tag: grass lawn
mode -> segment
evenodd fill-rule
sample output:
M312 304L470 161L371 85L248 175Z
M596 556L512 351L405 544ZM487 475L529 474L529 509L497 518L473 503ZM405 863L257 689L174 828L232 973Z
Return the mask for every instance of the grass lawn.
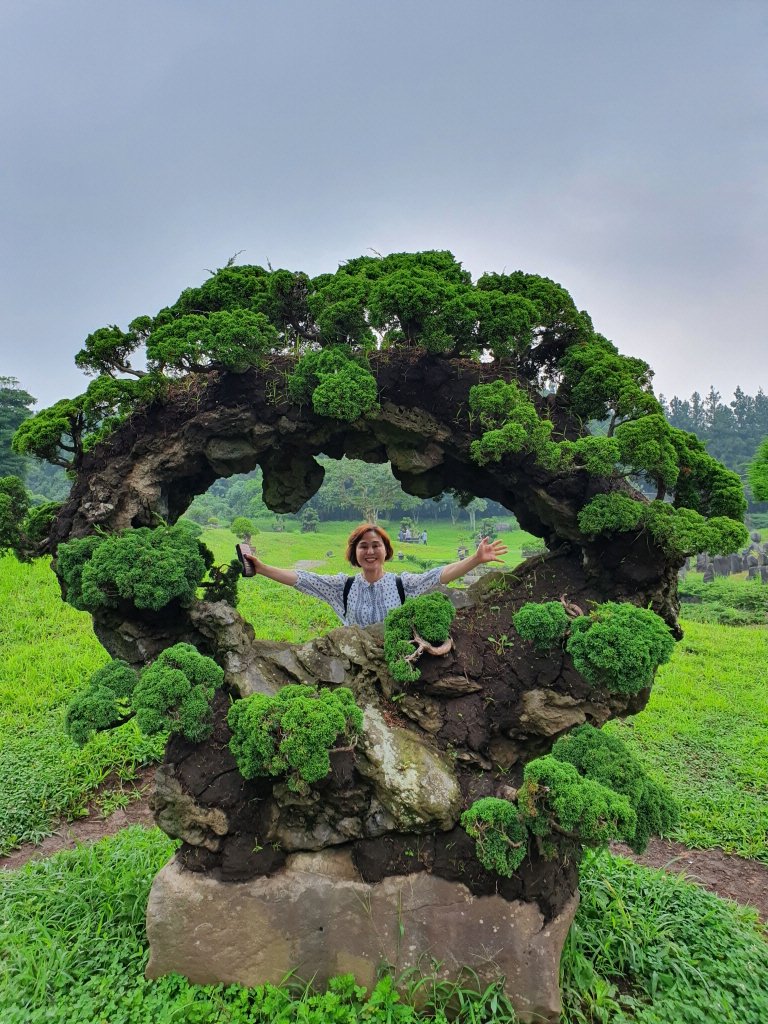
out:
M764 627L736 627L684 622L685 636L670 662L659 670L647 709L625 722L612 722L605 726L631 745L656 780L664 781L680 800L683 810L681 821L672 837L694 847L721 846L724 850L768 862L768 630Z

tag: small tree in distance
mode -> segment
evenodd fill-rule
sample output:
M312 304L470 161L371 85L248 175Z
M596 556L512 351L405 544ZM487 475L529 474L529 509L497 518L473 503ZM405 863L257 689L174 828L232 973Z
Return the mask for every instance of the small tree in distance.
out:
M259 531L250 519L244 516L237 516L232 520L230 529L235 536L246 543L250 543L251 537Z

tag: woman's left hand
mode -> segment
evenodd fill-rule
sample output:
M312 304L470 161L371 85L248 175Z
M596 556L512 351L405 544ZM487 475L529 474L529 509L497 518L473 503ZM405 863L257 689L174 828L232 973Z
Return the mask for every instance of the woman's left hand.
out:
M486 537L481 539L476 552L476 560L481 564L493 561L502 561L502 556L508 553L508 547L502 542L498 540L491 541Z

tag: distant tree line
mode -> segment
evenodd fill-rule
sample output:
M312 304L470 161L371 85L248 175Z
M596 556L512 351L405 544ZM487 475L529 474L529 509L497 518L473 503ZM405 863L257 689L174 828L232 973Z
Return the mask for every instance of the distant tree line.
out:
M738 474L747 483L747 468L763 439L768 437L768 396L760 388L754 396L746 394L740 387L736 388L733 400L727 404L722 402L720 393L714 387L704 396L695 391L687 400L674 396L667 401L662 395L659 399L666 417L672 426L695 434L705 442L708 452Z
M435 499L425 500L406 494L393 474L389 464L372 464L348 459L336 460L321 456L317 459L325 468L326 474L322 486L305 507L314 511L320 520L391 521L407 516L417 522L449 520L453 523L466 522L474 534L478 516L503 516L512 521L512 514L497 503L462 494L446 493ZM287 517L273 515L262 500L262 470L257 469L250 473L216 481L206 493L195 498L187 513L188 518L204 525L212 522L227 526L238 516L253 520L274 517L277 525Z

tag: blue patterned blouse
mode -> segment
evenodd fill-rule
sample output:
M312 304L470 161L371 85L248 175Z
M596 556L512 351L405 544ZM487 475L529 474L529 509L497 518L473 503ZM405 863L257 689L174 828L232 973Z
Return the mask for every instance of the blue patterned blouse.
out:
M345 625L355 625L366 626L383 621L388 611L401 605L396 583L396 574L387 572L376 583L367 583L361 573L354 576L348 597L346 618L343 609L343 596L344 584L349 578L347 574L323 575L297 569L298 579L294 589L321 600L330 605ZM437 587L444 566L439 566L422 573L399 573L406 598L419 596Z

